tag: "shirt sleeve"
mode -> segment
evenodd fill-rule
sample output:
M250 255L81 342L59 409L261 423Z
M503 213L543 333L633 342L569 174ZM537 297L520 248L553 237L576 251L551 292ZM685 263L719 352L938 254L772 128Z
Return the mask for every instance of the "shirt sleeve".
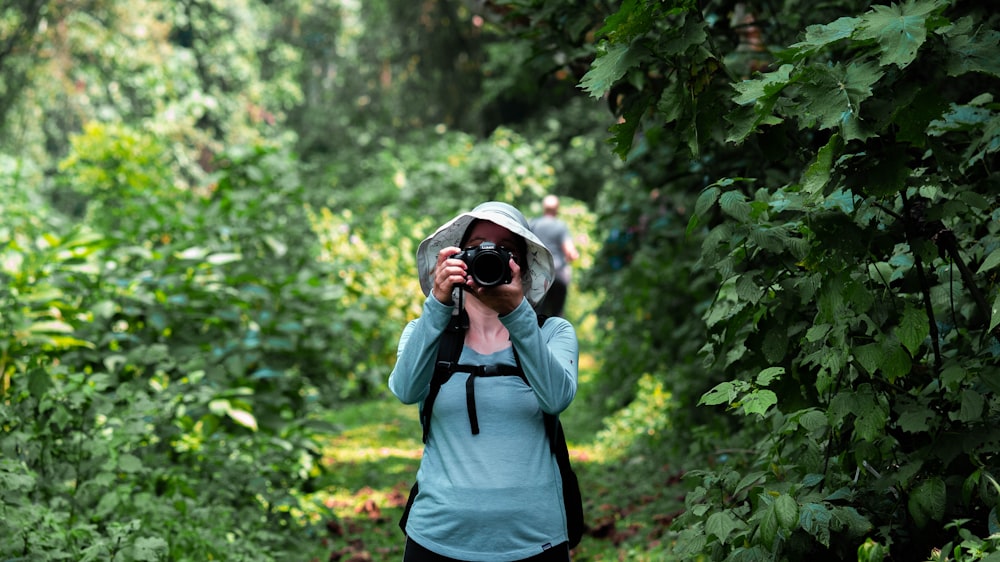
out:
M517 352L522 367L543 411L550 414L557 414L565 410L574 398L577 390L579 349L575 330L570 322L563 318L554 316L547 319L543 326L539 328L536 314L525 299L514 311L500 318L510 334L512 343Z
M434 371L440 339L449 322L453 307L441 303L430 294L423 304L422 316L406 324L399 340L396 363L389 377L388 385L393 394L404 404L414 404L426 398Z

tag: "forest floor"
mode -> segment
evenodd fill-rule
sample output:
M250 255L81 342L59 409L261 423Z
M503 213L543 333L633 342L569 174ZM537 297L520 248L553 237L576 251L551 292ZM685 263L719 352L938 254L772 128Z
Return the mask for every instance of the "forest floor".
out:
M343 430L329 439L324 454L325 471L312 498L325 507L327 536L322 539L331 562L401 561L404 536L397 525L421 458L420 429L416 406L406 406L389 396L344 407L330 413L331 421ZM589 414L585 405L587 370L595 368L586 355L581 357L581 388L576 402L562 415L574 468L581 483L588 531L572 555L575 562L603 561L656 562L668 560L665 545L671 535L670 525L683 508L682 471L623 446L623 432L609 429L609 420Z

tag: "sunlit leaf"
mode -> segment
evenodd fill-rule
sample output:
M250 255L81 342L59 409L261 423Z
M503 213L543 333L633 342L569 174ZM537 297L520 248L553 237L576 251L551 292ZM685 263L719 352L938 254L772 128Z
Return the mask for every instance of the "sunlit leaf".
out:
M737 396L737 391L734 382L730 381L726 381L716 385L714 388L703 394L699 401L699 405L710 405L727 404L733 402Z
M61 321L51 320L53 321L41 321L32 323L28 330L31 333L43 333L47 334L54 333L69 333L73 332L73 327L68 323Z
M744 412L748 415L753 414L757 414L761 416L765 415L768 409L777 403L777 396L773 391L766 389L760 389L752 392L743 397L741 401Z
M184 250L175 254L178 259L200 261L209 254L210 250L206 248L196 246Z
M761 371L756 378L756 383L761 386L767 386L776 379L777 379L786 372L784 367L776 366L778 367L769 367Z
M257 431L258 429L257 421L255 417L252 413L243 410L233 409L227 409L226 414L238 424L253 431Z
M206 260L209 263L215 265L220 265L239 261L243 259L242 255L238 253L215 253L208 256Z

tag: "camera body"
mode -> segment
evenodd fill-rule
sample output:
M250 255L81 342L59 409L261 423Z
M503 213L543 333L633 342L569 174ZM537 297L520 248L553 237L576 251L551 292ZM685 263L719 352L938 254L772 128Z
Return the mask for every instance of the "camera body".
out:
M477 246L472 247L452 256L452 258L459 259L466 263L468 273L479 286L488 287L510 283L512 279L512 273L509 266L509 262L512 257L511 252L491 242L484 242Z

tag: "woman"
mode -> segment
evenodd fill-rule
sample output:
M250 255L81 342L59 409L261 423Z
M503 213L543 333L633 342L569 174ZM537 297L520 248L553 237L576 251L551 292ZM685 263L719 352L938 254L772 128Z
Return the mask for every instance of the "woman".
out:
M542 300L553 278L552 255L529 229L525 217L512 205L489 201L449 221L419 245L417 256L420 284L426 296L421 317L409 323L401 334L396 365L389 378L389 388L404 404L425 403L435 369L439 344L453 313L463 309L469 317L460 364L522 366L524 379L517 376L481 376L473 380L474 397L468 396L468 373L456 372L440 387L429 421L431 425L417 477L419 487L405 522L407 539L404 562L449 561L494 562L570 560L560 472L547 439L544 414L557 415L569 406L577 389L578 344L573 326L563 318L551 317L540 326L533 307ZM485 242L511 253L509 282L480 287L460 252L480 247Z

